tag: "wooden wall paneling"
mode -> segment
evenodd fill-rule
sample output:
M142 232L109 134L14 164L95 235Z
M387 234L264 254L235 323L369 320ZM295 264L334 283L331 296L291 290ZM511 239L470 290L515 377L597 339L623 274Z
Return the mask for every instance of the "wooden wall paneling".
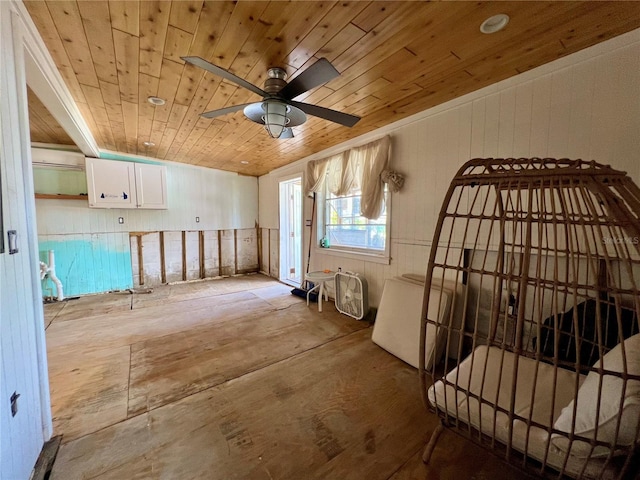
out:
M629 125L631 132L640 115L640 103L628 100L623 92L638 92L638 81L636 76L640 70L640 57L636 48L629 46L617 51L615 56L611 55L602 59L602 65L595 65L591 67L595 73L593 88L589 83L583 84L588 96L591 95L592 109L592 121L590 125L582 124L592 132L590 138L591 148L589 154L586 158L606 159L611 163L615 162L621 170L627 171L635 178L637 183L640 178L640 162L636 161L636 157L640 148L637 135L635 143L627 141L626 129L615 129L615 121L622 125ZM594 139L606 136L611 144L609 148ZM612 98L599 92L608 91ZM579 72L574 73L576 79Z
M124 125L126 142L128 151L137 153L138 139L138 104L126 101L122 101L122 105Z
M303 65L336 35L349 24L351 19L365 9L369 4L369 2L338 2L332 7L322 19L322 28L313 29L308 35L304 37L288 55L285 60L287 64L295 68L299 68Z
M224 28L224 32L216 44L213 53L213 58L216 58L217 64L223 68L229 68L247 39L250 35L252 30L261 18L263 12L267 6L269 2L237 2L230 17Z
M74 33L66 36L63 44L78 82L81 84L99 87L98 78L93 63L91 52L78 6L76 2L56 2L48 4L49 12L54 23L61 26L64 25L65 31Z
M194 35L182 29L169 25L167 31L162 63L166 60L169 60L174 62L181 63L182 61L180 57L185 55L188 51ZM172 9L173 10L176 4L174 2Z
M183 280L182 232L178 231L164 231L164 237L165 243L164 247L165 255L165 259L166 279L167 283L171 283Z
M137 104L138 100L139 60L139 37L117 30L113 30L113 39L120 92L122 101Z
M139 19L140 15L139 2L123 2L119 0L109 0L108 4L113 28L130 34L135 36L139 36Z
M127 149L125 138L126 138L124 124L124 120L121 102L119 86L106 82L100 81L100 88L105 107L116 145L116 150L125 152Z
M292 7L290 3L276 2L268 2L258 22L253 27L249 36L238 54L229 68L234 74L246 79L252 78L251 82L261 87L265 79L264 75L269 66L266 52L270 45L270 41L277 38ZM249 73L254 71L262 70L262 76L255 77L251 77ZM248 96L245 102L247 104L249 98L255 98L254 94L247 92Z
M46 3L36 0L24 2L28 9L35 24L59 70L76 103L86 103L79 81L75 74L73 67L64 46L63 42L56 29L47 28L47 25L52 25L53 21Z
M163 53L167 31L171 6L169 2L156 1L140 1L140 19L139 23L140 33L140 48L139 52L140 64L140 73L144 73L159 78Z
M89 48L98 80L114 84L118 84L118 75L115 63L115 52L113 46L109 5L107 2L78 2L77 6L83 22Z
M86 98L89 103L91 110L93 119L107 148L114 149L116 148L115 140L113 134L112 127L103 100L103 96L100 88L87 85L81 85Z
M514 118L514 129L513 152L515 157L527 157L531 156L530 145L531 128L532 106L532 82L526 82L516 86L516 106ZM466 158L471 158L469 154Z
M215 119L211 120L207 119L203 119L202 123L198 122L198 125L203 125L206 127L202 133L196 133L197 139L193 144L190 149L185 152L186 158L191 160L191 163L197 165L203 161L206 157L207 147L225 123L222 121ZM191 137L187 141L187 147L191 141ZM211 145L213 149L216 145ZM185 147L181 150L184 151Z
M167 123L173 102L180 80L182 73L185 67L182 61L176 62L163 58L159 80L158 89L158 96L166 100L166 105L156 107L154 111L154 122Z
M551 80L550 76L546 76L533 83L533 105L531 121L531 133L530 138L531 150L530 154L534 156L538 156L542 158L549 156L548 151L548 141L550 120Z
M199 56L203 58L210 58L217 43L222 35L222 32L228 21L233 11L235 4L233 1L216 1L212 2L205 2L202 6L199 19L194 34L194 38L189 51L189 55Z
M151 137L154 114L157 107L150 104L147 99L152 96L157 96L158 92L159 78L149 75L140 72L139 77L138 112L138 132L137 151L143 154L147 155L151 147L144 145L144 142L149 142Z
M184 0L186 1L173 2L171 8L169 22L170 25L186 32L193 34L196 28L197 24L204 2L197 0Z
M166 153L169 149L176 135L178 130L175 128L169 128L168 126L164 130L161 141L158 147L157 154L162 159Z
M32 142L49 143L56 143L64 145L74 145L73 141L42 103L33 91L27 85L27 92L29 108L30 130Z

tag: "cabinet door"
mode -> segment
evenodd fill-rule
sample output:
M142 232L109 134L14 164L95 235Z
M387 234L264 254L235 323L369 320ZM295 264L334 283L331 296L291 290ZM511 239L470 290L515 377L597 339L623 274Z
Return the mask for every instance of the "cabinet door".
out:
M135 172L134 163L118 161L87 158L86 163L87 185L89 200L89 206L93 208L136 208Z
M167 209L166 166L137 163L135 164L136 174L137 207L148 209Z

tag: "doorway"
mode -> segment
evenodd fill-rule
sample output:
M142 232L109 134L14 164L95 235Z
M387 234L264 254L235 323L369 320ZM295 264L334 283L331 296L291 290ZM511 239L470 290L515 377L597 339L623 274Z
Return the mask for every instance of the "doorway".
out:
M302 179L300 175L280 181L279 185L280 249L280 266L279 277L280 281L297 287L301 285L303 279L302 262Z

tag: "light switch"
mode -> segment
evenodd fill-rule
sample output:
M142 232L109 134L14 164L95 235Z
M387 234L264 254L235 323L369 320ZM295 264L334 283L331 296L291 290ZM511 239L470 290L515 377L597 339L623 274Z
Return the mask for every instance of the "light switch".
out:
M124 224L124 218L122 217L118 217L118 223L120 224Z
M195 219L197 224L198 223L200 222L200 217L196 217Z

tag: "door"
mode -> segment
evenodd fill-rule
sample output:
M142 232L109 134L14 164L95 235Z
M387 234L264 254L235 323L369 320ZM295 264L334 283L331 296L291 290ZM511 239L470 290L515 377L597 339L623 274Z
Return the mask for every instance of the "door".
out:
M302 179L300 175L279 182L280 209L280 272L279 277L281 281L294 286L300 286L303 280L302 261Z
M0 234L4 238L0 245L0 393L0 479L29 478L44 442L50 438L51 428L48 379L41 292L40 286L32 171L31 166L26 84L21 42L12 3L0 1L0 118Z

